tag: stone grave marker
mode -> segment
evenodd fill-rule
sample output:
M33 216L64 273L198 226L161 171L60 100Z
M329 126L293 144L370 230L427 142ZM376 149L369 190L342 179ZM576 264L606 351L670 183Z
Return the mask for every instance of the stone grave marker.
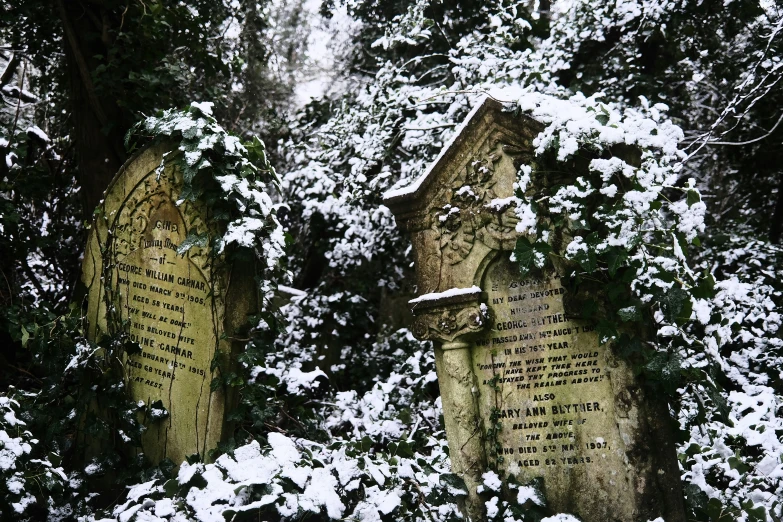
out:
M252 271L246 267L228 266L222 257L211 254L211 241L220 233L208 207L204 202L179 201L183 184L182 174L172 161L159 168L170 147L159 145L144 149L122 167L108 188L90 233L84 261L82 278L88 289L89 337L95 340L122 327L141 349L140 353L125 357L126 383L133 398L149 405L160 400L170 415L161 422L153 423L143 437L143 451L155 463L167 457L178 465L186 456L199 453L204 459L223 437L225 412L231 401L222 390L211 391L212 361L217 356L224 365L231 365L231 337L255 309L257 301ZM198 237L202 240L181 255L177 250L186 239Z
M567 315L563 302L567 295L556 267L536 277L520 277L518 267L509 260L516 241L513 188L520 165L535 165L532 141L544 126L532 119L504 112L500 104L488 99L471 112L466 121L425 174L407 188L388 192L383 201L394 213L398 226L412 237L419 297L409 302L414 316L414 335L435 342L437 372L453 469L465 480L469 493L465 508L473 520L483 520L483 499L475 492L484 471L495 468L524 482L541 477L549 506L555 511L572 512L586 522L647 521L662 516L668 522L685 522L678 466L667 408L637 382L629 366L612 352L612 346L601 345L592 325Z

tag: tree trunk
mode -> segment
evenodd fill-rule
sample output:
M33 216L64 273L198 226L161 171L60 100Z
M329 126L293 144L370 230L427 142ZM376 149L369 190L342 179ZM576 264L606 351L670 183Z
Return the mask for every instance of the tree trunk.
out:
M81 190L84 218L88 220L103 197L104 191L126 158L123 145L124 123L126 119L116 101L100 95L96 92L92 73L99 63L95 56L107 56L107 32L108 17L104 11L100 17L90 10L103 9L90 5L56 0L64 32L64 45L69 79L72 126Z
M775 243L779 243L781 239L781 232L783 232L783 175L780 175L775 208L772 216L769 235L770 242Z

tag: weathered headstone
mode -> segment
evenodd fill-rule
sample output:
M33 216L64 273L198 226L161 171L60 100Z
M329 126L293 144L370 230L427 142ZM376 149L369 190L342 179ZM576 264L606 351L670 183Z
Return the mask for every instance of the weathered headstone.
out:
M556 267L534 277L520 277L518 267L509 260L516 241L513 188L520 165L535 165L532 141L543 126L532 119L503 112L501 104L487 100L477 107L426 173L409 188L386 193L384 203L393 211L399 227L412 236L420 297L411 301L416 337L435 341L437 371L453 470L464 478L470 494L465 506L472 519L483 519L483 501L476 492L482 473L491 468L513 475L523 482L542 477L546 496L552 510L575 513L585 522L648 521L662 515L667 522L685 521L678 467L667 409L637 382L628 364L613 353L611 345L601 345L592 324L572 318L563 307L567 294Z
M225 410L230 401L222 390L211 390L213 359L230 366L231 337L255 308L257 300L252 274L249 270L228 266L222 257L214 255L211 246L220 233L208 205L200 201L182 201L183 178L174 161L167 161L165 169L160 167L168 147L159 145L144 150L125 164L110 184L91 230L83 266L83 280L88 288L89 336L97 341L105 334L124 329L142 351L125 357L126 382L132 397L149 405L160 401L170 415L161 422L153 423L143 438L143 452L155 462L167 457L177 464L196 452L203 456L223 438ZM177 252L186 240L195 244L182 254Z

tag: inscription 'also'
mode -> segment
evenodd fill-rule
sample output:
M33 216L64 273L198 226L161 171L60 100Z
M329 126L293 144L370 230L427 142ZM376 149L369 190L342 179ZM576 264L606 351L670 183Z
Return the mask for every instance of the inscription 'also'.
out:
M496 269L488 273L493 328L489 335L475 342L474 353L474 367L482 387L481 395L485 410L499 427L497 463L511 471L537 468L541 470L595 465L612 449L611 434L607 433L605 420L610 411L604 403L611 403L611 386L606 377L604 347L599 347L594 326L572 319L565 314L562 302L565 291L557 277L546 280L508 281L511 270Z

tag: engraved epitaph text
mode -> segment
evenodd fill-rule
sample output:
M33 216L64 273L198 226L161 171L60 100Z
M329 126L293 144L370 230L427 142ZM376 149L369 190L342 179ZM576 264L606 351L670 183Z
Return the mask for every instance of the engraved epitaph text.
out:
M571 319L564 313L563 298L566 291L555 274L541 280L519 278L512 263L503 258L490 267L486 276L486 288L492 321L488 335L477 340L472 348L475 370L481 389L480 408L484 419L495 419L500 428L496 440L488 440L487 454L500 468L526 479L541 476L560 482L576 473L589 476L602 467L620 465L622 458L622 444L616 423L614 394L609 377L616 363L608 346L599 344L597 334L589 323Z
M140 350L124 358L126 382L133 398L152 405L159 400L169 413L169 417L150 425L143 437L143 451L155 462L167 457L178 463L194 453L204 454L218 443L222 435L224 410L224 395L210 387L213 376L212 363L219 352L230 352L230 344L223 339L228 272L221 259L212 254L210 240L202 241L180 254L178 249L188 237L216 238L218 232L205 204L195 201L179 201L183 182L181 173L171 161L164 170L159 168L164 149L158 147L144 151L122 169L107 191L103 212L96 220L85 258L83 279L89 288L90 335L94 338L122 327Z

